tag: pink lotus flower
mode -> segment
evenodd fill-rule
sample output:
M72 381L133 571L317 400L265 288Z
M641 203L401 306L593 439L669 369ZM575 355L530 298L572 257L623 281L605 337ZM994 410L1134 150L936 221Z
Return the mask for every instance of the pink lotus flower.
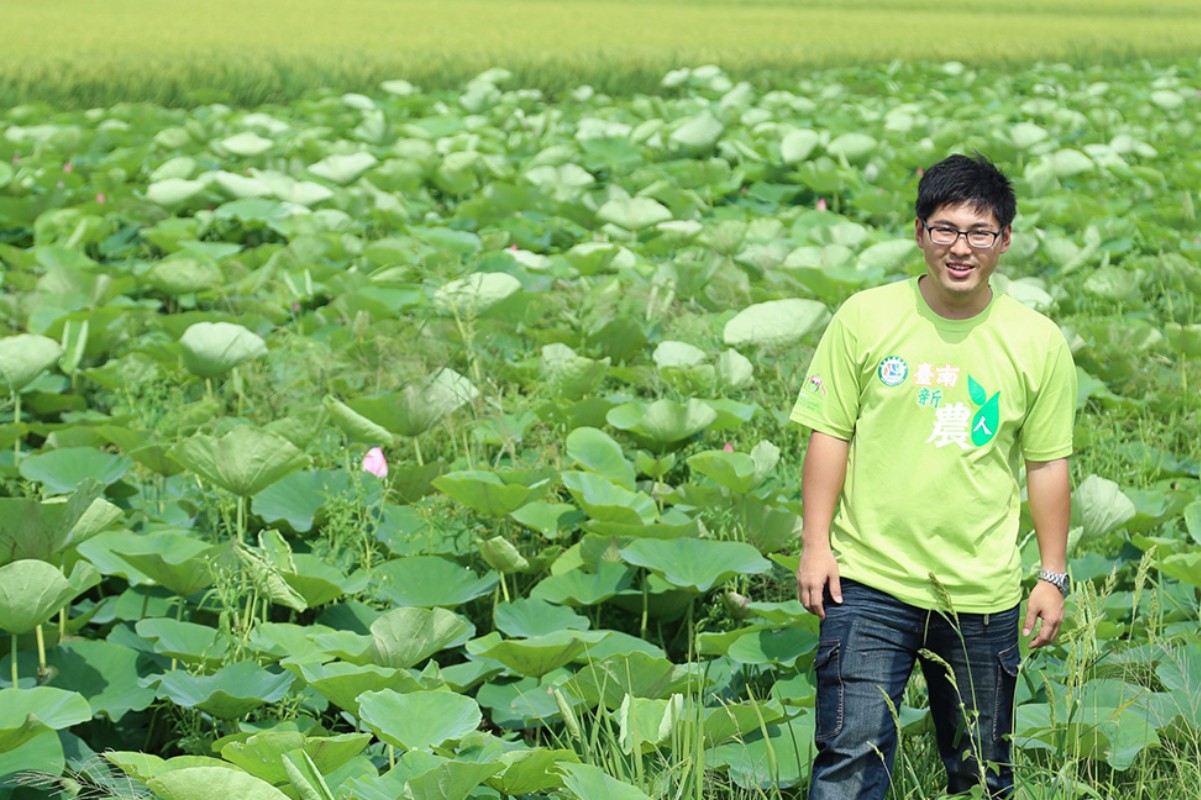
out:
M817 211L822 212L826 212L828 207L825 198L819 198L816 207Z
M731 443L727 441L725 442L723 450L728 453L734 452L734 449Z
M509 250L512 252L518 252L519 250L519 246L515 243L510 245Z
M387 478L388 473L388 466L381 447L372 447L364 456L362 462L362 469L381 479Z
M70 161L66 161L63 166L63 171L66 173L71 173L73 170L73 165Z
M917 167L915 170L915 176L919 177L919 178L923 176L924 174L924 169L921 167Z
M98 204L104 204L106 201L106 197L104 193L97 193L95 199Z

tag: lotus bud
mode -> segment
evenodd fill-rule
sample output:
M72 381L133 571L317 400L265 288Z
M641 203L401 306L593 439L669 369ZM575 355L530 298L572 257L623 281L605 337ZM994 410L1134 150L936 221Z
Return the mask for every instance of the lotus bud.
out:
M381 479L385 479L388 475L388 466L381 447L372 447L364 456L362 462L362 469Z
M728 453L734 453L734 448L731 442L727 441L724 445L723 450Z
M820 212L826 212L828 207L825 198L819 198L819 199L816 205L816 210Z
M549 690L553 693L556 703L564 721L567 731L571 737L578 740L582 738L580 726L578 721L571 707L567 702L561 691L556 686Z
M746 618L749 614L748 608L750 601L747 597L732 591L727 591L723 596L723 600L729 612L735 619L742 620Z

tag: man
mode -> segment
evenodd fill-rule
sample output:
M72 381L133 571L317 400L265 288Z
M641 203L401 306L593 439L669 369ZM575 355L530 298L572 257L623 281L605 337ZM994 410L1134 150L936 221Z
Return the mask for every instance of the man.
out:
M796 587L801 604L821 618L817 655L816 748L810 800L884 798L888 787L898 734L893 715L917 659L929 685L929 704L951 794L982 784L992 797L1010 797L1013 790L1010 741L1017 671L1021 564L1017 546L1022 461L1043 571L1028 599L1022 634L1034 649L1054 642L1064 615L1070 495L1068 471L1076 390L1074 368L1066 341L1054 323L992 288L990 278L1009 243L1016 204L1009 180L986 158L954 155L925 171L917 190L915 236L928 268L920 277L860 292L841 306L820 341L790 419L812 429L802 475L803 529Z

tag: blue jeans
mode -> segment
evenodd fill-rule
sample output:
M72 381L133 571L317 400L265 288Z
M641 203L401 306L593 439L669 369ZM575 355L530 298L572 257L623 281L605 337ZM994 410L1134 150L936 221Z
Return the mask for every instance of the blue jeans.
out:
M947 793L962 793L983 782L989 797L1009 798L1013 791L1010 738L1018 667L1018 607L995 614L957 614L957 620L948 613L917 608L862 584L842 579L843 604L835 604L827 592L824 601L826 616L820 627L820 640L814 663L817 682L815 743L818 751L811 771L810 800L872 800L886 797L897 743L897 724L888 703L898 709L915 662L919 660L929 688L929 702L941 758L947 770Z

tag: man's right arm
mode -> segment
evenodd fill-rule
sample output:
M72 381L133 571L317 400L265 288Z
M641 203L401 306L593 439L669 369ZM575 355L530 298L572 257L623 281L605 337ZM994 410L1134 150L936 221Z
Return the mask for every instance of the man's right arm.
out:
M835 602L841 603L842 599L837 563L830 545L829 532L835 509L845 480L849 447L849 442L815 430L811 434L803 465L802 482L802 551L796 574L798 599L806 609L824 619L823 593L827 586Z

